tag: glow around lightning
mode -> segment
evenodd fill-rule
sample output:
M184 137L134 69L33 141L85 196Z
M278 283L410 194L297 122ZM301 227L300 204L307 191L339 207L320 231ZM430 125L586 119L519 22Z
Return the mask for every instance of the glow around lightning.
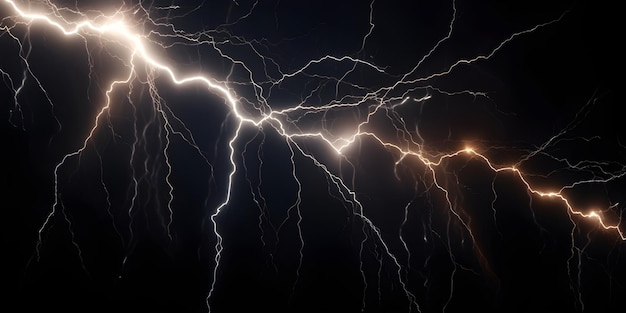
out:
M5 0L0 7L3 15L0 32L22 46L28 39L20 37L21 29L35 26L48 28L64 36L82 38L87 45L94 41L116 50L114 57L124 64L124 72L116 73L117 79L106 83L105 100L94 117L90 131L83 135L82 145L67 153L57 164L54 171L55 194L51 209L38 231L37 257L53 217L58 214L66 216L59 186L60 172L71 170L68 161L80 157L94 141L95 133L109 126L104 121L115 101L112 95L137 83L148 86L153 104L162 121L164 162L167 168L165 183L168 187L169 200L165 205L169 212L165 222L167 235L172 240L173 206L175 185L169 179L176 166L169 159L171 138L178 136L203 155L191 132L160 97L156 82L159 77L166 77L170 84L201 86L221 99L236 122L227 140L230 167L221 204L210 209L211 231L216 238L213 277L207 298L207 307L220 283L219 276L224 240L219 231L218 215L231 204L234 180L247 172L238 159L245 150L241 132L252 129L262 133L270 128L282 137L290 152L292 178L297 188L295 200L289 209L289 217L297 220L297 236L300 243L298 272L300 267L306 242L301 229L302 214L300 209L302 185L295 156L310 160L326 177L329 185L362 226L363 237L359 252L361 260L367 252L366 242L373 241L396 270L396 280L406 296L409 310L420 310L420 304L408 285L403 272L406 266L389 245L374 221L368 217L367 210L350 181L305 146L309 143L319 143L336 156L350 164L356 163L353 150L364 140L372 140L394 157L397 168L415 162L426 169L423 174L424 184L445 199L445 207L454 223L458 224L471 241L478 259L483 257L471 224L452 194L456 192L443 173L451 161L479 162L494 175L509 174L525 187L529 195L558 203L571 218L562 222L575 228L580 223L586 223L626 240L626 235L618 221L606 216L612 207L581 207L567 196L567 191L579 186L608 183L626 176L626 167L605 173L603 177L580 180L564 185L554 185L548 188L534 186L531 176L522 170L526 162L561 140L575 126L576 120L514 163L500 164L491 160L489 147L470 143L449 151L432 151L418 133L409 130L404 120L395 110L404 106L430 104L432 92L447 95L463 94L487 98L488 93L481 91L444 91L428 85L434 79L450 75L459 67L488 60L513 41L557 24L566 17L567 12L529 28L513 33L484 53L455 61L436 72L420 76L421 67L437 49L453 35L457 10L454 2L450 14L449 32L437 42L427 54L419 58L412 69L400 75L390 75L385 69L365 59L352 56L328 55L310 61L295 71L281 72L279 76L267 74L271 69L280 68L272 59L253 49L266 65L266 74L260 73L245 60L230 55L218 45L211 32L186 33L170 23L152 19L148 8L140 4L129 8L121 7L108 13L81 12L75 9L60 7L49 1L43 1L34 6L18 1ZM178 69L177 61L162 57L164 52L177 45L213 49L248 74L248 86L242 87L240 82L216 78L206 73L199 72L191 75ZM311 104L306 101L315 93L302 97L302 103L272 104L270 94L283 83L295 77L311 77L324 79L338 86L347 86L355 91L354 95L345 95L321 104ZM395 79L392 83L374 88L350 82L346 78L356 69ZM358 118L349 120L340 132L323 125L326 114L342 110L352 110L363 113ZM38 77L31 73L27 51L20 51L24 66L30 73L16 78L1 70L2 76L12 82L15 104L14 112L20 112L20 84L27 76ZM397 138L377 133L372 120L385 117L396 128ZM349 68L340 76L327 77L316 73L316 65L333 64ZM369 281L361 262L364 298L370 288L377 288ZM376 25L371 16L376 13L370 4L370 30L363 38L363 47ZM262 206L264 196L251 185L251 192L258 206ZM584 165L570 163L570 170L585 170ZM138 177L133 177L135 191L130 193L134 204ZM450 300L453 296L454 277L450 277ZM425 96L413 96L415 90L428 92ZM244 45L255 46L233 36L232 41L241 40ZM144 15L142 25L134 17ZM40 85L41 90L47 95L46 86ZM572 238L572 258L575 246ZM49 99L53 108L55 100ZM400 241L405 242L400 231Z

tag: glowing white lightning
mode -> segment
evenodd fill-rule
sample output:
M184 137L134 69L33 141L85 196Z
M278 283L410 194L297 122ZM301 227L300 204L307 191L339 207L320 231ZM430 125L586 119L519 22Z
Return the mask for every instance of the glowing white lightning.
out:
M256 102L239 95L236 82L222 81L204 74L186 76L176 72L176 66L156 56L168 45L150 39L127 23L130 13L120 9L110 16L99 15L97 19L73 10L71 16L77 17L70 19L61 14L64 10L47 1L43 4L45 12L32 12L11 0L4 0L4 7L12 12L8 18L18 24L41 24L56 30L66 36L75 36L85 39L95 38L125 49L123 62L128 69L120 78L109 83L105 93L105 99L80 147L64 156L54 169L54 204L38 231L37 254L43 242L43 235L53 217L59 210L65 215L59 189L59 174L69 159L80 156L87 149L104 117L114 104L112 94L122 86L129 87L144 74L148 77L145 83L151 87L151 95L163 122L162 128L165 132L164 156L168 171L165 180L169 188L167 205L169 213L166 229L171 240L170 228L173 218L172 205L174 198L171 180L172 166L169 158L170 136L178 134L200 152L193 140L174 129L173 113L168 113L158 99L158 91L155 86L156 73L164 74L174 85L200 85L222 99L237 122L232 135L228 140L229 170L223 199L210 216L213 232L216 237L213 278L207 298L207 306L217 287L217 278L223 251L223 238L218 229L218 216L231 202L235 178L240 172L237 154L242 132L247 127L254 129L273 128L284 140L291 154L292 176L298 188L297 198L288 211L296 211L298 235L300 242L298 274L302 263L304 242L300 224L302 217L300 210L302 185L296 173L295 154L307 158L325 174L331 187L352 210L352 214L362 222L364 237L359 250L362 255L368 233L380 246L382 251L393 263L398 281L409 303L409 308L420 310L416 297L410 290L402 273L403 266L385 240L384 235L367 215L354 187L302 145L303 141L319 142L343 159L349 159L345 154L361 140L371 139L397 157L396 165L411 157L425 167L433 188L444 196L447 208L469 236L479 259L484 258L474 235L471 224L462 214L445 185L440 171L451 159L478 160L494 173L513 173L530 194L557 201L571 215L580 217L616 234L624 241L626 236L618 223L611 223L604 216L602 209L579 208L566 196L565 191L581 184L604 183L626 176L626 168L612 174L607 178L580 181L548 191L533 185L529 176L520 169L520 165L549 146L569 128L548 140L536 150L529 153L515 165L503 166L491 160L486 153L481 153L478 148L469 147L432 156L423 148L422 141L412 137L403 119L392 119L404 137L400 143L389 140L371 129L372 119L384 114L393 115L394 109L416 102L422 103L432 99L430 94L420 97L412 97L406 92L399 96L395 95L400 86L411 86L447 75L460 66L489 59L507 44L517 38L531 33L560 21L564 16L513 34L501 42L486 54L454 62L444 70L424 77L416 77L419 67L440 45L451 37L457 14L455 3L448 32L415 66L392 84L373 91L353 83L355 89L366 90L362 96L346 97L320 105L308 105L305 101L280 109L272 109L265 96L276 86L291 78L306 75L307 70L320 63L351 64L353 70L358 66L385 76L385 70L371 62L353 57L328 55L310 61L300 68L269 82L254 81L252 72L243 61L236 60L215 47L223 57L245 68L255 89ZM366 115L348 131L337 135L323 127L311 131L300 127L309 116L313 118L341 109L366 110ZM198 37L176 31L169 35L194 45L209 44ZM21 41L10 32L14 26L3 26L0 30L10 35L17 43ZM137 193L137 180L133 173L134 189L132 200L134 204ZM462 91L475 97L487 96L482 92ZM337 87L348 76L349 71L336 80ZM370 13L370 30L363 40L363 45L374 27ZM16 100L21 90L21 86L13 87ZM368 288L367 280L361 267L364 289ZM452 93L430 87L429 92ZM3 76L14 82L9 74L1 72ZM400 233L404 249L409 250Z

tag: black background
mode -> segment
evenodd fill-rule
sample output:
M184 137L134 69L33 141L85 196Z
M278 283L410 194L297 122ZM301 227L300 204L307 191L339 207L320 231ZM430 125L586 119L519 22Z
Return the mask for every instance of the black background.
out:
M402 285L413 294L421 312L622 312L626 278L621 238L616 230L603 230L597 222L570 214L562 201L530 195L519 177L509 172L496 175L482 159L463 155L447 160L436 169L439 184L447 189L453 208L447 206L443 192L434 187L429 169L414 156L395 164L401 155L365 135L339 155L318 138L296 139L289 146L270 124L243 127L235 144L238 172L233 179L231 199L215 219L224 246L214 283L216 236L210 218L226 197L230 169L229 144L238 122L222 98L199 85L173 86L165 74L155 80L171 129L151 100L143 66L130 94L126 85L111 93L112 104L80 155L62 159L82 147L104 102L111 80L124 78L129 68L116 57L128 57L128 50L113 40L63 35L42 21L27 28L5 2L0 7L4 19L0 28L2 131L2 260L5 311L55 310L89 312L206 312L209 289L211 312L278 311L311 312L406 312L412 309ZM617 7L600 2L566 1L457 1L451 36L437 47L406 80L450 72L394 89L385 100L388 107L401 102L400 97L432 97L424 102L409 101L387 114L400 116L432 160L470 145L501 167L516 163L563 130L546 148L519 165L529 183L543 191L553 191L577 181L602 180L564 191L574 208L600 207L608 224L619 224L624 206L624 168L625 156L619 75L622 28ZM102 4L94 1L65 4L95 16L98 10L123 7L136 32L171 32L164 22L210 43L201 44L152 34L148 36L160 58L182 75L205 74L228 84L240 97L244 114L254 114L255 96L249 84L251 78L264 87L263 95L273 109L286 109L304 100L312 106L392 85L415 67L448 32L454 4L440 1L279 1L251 2L207 1L201 5L184 3ZM304 131L325 129L338 136L368 111L362 111L339 110L304 117L298 125ZM296 148L296 144L345 181L362 204L365 216L379 229L384 245L364 225L351 201L343 201L331 178ZM274 86L267 81L298 70L327 55L361 59L385 70L385 75L360 65L344 80L364 89L336 83L355 63L325 60ZM396 144L404 142L396 120L380 111L367 129ZM458 61L489 54L506 41L490 58L453 66ZM216 46L225 55L244 62L250 72L217 53ZM515 34L561 17L559 21L524 34ZM198 149L181 139L174 131L195 140ZM15 102L14 96L23 76L26 81ZM299 188L301 203L294 210Z

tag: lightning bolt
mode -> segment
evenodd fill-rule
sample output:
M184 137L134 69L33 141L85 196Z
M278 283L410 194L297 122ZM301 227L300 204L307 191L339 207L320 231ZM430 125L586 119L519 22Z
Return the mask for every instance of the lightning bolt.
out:
M6 35L18 48L23 70L18 74L0 68L3 79L13 95L12 123L26 129L21 100L27 80L33 79L54 113L56 103L31 67L28 35L32 28L44 28L59 35L83 41L90 65L90 85L97 75L90 47L95 43L104 47L108 58L119 62L121 70L104 86L104 98L80 144L60 158L53 171L54 197L49 211L38 230L35 256L39 259L46 234L58 214L66 220L84 270L89 270L72 227L75 223L65 209L62 184L74 160L79 162L94 148L100 162L100 184L105 193L111 220L116 223L115 213L111 211L111 191L104 179L102 157L96 148L99 134L108 129L113 138L125 139L112 122L112 112L123 94L135 117L129 143L131 175L127 208L128 234L116 227L117 234L127 247L124 264L134 241L133 224L147 184L157 184L147 189L159 189L158 177L148 177L158 171L156 159L148 160L155 151L145 138L156 136L160 141L158 155L166 168L161 182L165 191L161 227L170 242L175 240L176 179L172 176L177 166L172 153L176 140L182 140L215 172L212 160L194 137L194 131L165 99L162 85L202 89L221 100L232 124L225 120L228 168L219 203L212 208L208 219L215 239L212 278L206 301L209 310L219 286L226 239L220 230L220 218L232 203L238 179L246 177L251 196L259 211L258 226L263 246L274 251L279 248L281 234L294 220L298 259L291 287L292 298L297 291L307 246L303 229L303 196L306 186L300 173L300 162L306 161L323 174L327 182L329 195L344 206L351 223L358 226L359 268L363 285L361 311L373 304L366 300L373 280L367 270L367 252L372 253L378 264L376 275L377 292L380 300L383 268L392 267L393 279L402 291L408 311L420 310L420 300L408 275L412 261L410 247L405 234L413 208L422 193L441 198L448 216L445 236L438 233L431 221L424 223L424 242L439 239L446 245L453 268L450 277L448 297L441 309L445 311L454 295L454 276L463 266L454 253L453 228L459 226L482 269L494 282L498 279L490 267L470 213L463 208L459 179L452 167L479 166L491 175L493 222L497 225L497 177L513 178L532 199L551 202L567 212L571 229L571 251L568 264L577 258L578 278L567 269L580 306L584 308L580 287L581 255L591 240L581 249L576 244L575 233L580 224L591 225L624 241L626 236L614 211L618 203L602 207L588 207L577 204L569 195L578 188L608 184L626 177L626 166L589 161L576 163L550 155L549 150L566 140L581 122L597 97L593 96L569 124L534 149L529 149L514 162L498 162L491 155L498 148L476 142L444 151L435 150L400 112L406 107L430 105L438 95L450 97L461 95L488 99L489 92L471 90L451 91L436 87L432 82L451 75L459 68L491 59L514 41L559 24L568 13L511 34L483 53L451 62L441 70L424 75L422 69L429 59L453 37L458 17L457 4L453 1L448 30L412 68L400 75L392 74L374 62L354 56L328 54L309 60L294 70L282 70L279 61L268 56L262 45L231 34L225 29L250 17L258 3L237 20L209 31L185 32L166 18L156 18L153 11L176 11L182 7L176 5L147 8L141 3L130 6L123 5L107 14L101 11L83 11L45 1L31 3L3 0L0 36ZM390 238L369 214L367 205L360 196L355 179L361 147L373 143L393 157L395 176L400 182L403 168L412 168L414 197L403 204L404 216L396 238ZM267 209L268 201L263 194L262 168L266 159L261 153L266 132L277 134L288 153L290 179L296 190L285 217L275 225ZM227 77L211 76L211 70L184 70L167 52L180 46L208 49L233 66ZM536 174L525 170L526 164L539 157L547 158L575 173L595 173L591 178L578 179L560 185L535 178ZM299 103L274 103L272 95L295 79L311 79ZM147 86L153 112L142 129L138 128L142 108L134 93L138 86ZM351 79L358 72L394 81L371 88ZM369 37L377 26L374 21L375 4L373 0L369 6L369 29L362 38L360 52L365 50ZM253 166L245 161L249 147L257 145L258 179L250 179ZM229 45L245 47L262 66L239 57L229 49ZM334 98L326 102L325 83L334 84ZM321 66L330 64L340 69L340 75L325 73ZM379 124L391 125L393 134L379 130ZM276 238L274 243L266 242L265 237ZM142 169L136 165L145 156ZM337 168L337 164L347 164L347 168ZM271 228L271 235L264 232L265 227ZM351 179L345 179L345 173L352 173ZM400 248L389 242L400 241ZM341 125L333 123L334 119L342 120Z

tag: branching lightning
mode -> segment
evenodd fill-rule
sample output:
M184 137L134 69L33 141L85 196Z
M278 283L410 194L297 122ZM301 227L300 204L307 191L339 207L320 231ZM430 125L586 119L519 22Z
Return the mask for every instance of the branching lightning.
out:
M172 227L176 222L176 184L172 178L178 164L171 158L174 138L181 139L213 169L213 165L183 118L175 114L175 104L166 102L160 89L162 84L178 87L200 87L222 100L233 124L224 123L227 145L228 171L223 186L220 203L210 209L211 235L215 237L213 274L206 300L208 310L219 286L225 239L220 232L220 217L232 202L237 179L248 179L249 193L259 210L258 224L263 245L271 250L271 244L265 242L265 236L274 236L277 242L286 223L294 220L299 245L291 294L296 294L307 243L303 230L302 192L307 188L300 171L300 161L310 162L324 175L328 183L329 195L341 202L359 229L358 240L363 300L361 309L366 310L370 304L364 297L375 287L364 263L369 249L379 263L377 279L379 297L383 264L394 269L395 283L402 289L409 311L421 311L420 299L406 273L411 264L411 252L403 232L415 200L404 203L404 219L396 237L390 239L370 216L367 205L360 196L354 182L332 162L347 164L355 173L362 142L373 142L394 158L396 178L404 167L414 167L415 194L428 193L443 200L449 219L445 237L431 225L424 225L424 240L445 240L454 268L450 276L449 295L443 311L454 296L454 275L464 265L456 262L450 228L458 225L480 264L488 263L471 217L462 206L460 187L451 178L453 164L477 163L493 178L493 222L497 225L495 204L498 199L495 184L496 177L510 176L523 186L531 201L547 201L567 211L572 231L571 261L577 258L579 267L581 250L575 243L574 233L579 224L586 224L614 235L622 241L626 240L626 235L614 211L621 204L615 203L605 207L585 207L571 198L568 192L582 186L603 185L626 177L626 166L612 167L593 161L575 163L551 156L547 150L564 140L584 116L586 107L563 129L511 163L501 163L489 155L494 148L481 144L479 140L445 151L433 151L421 134L398 111L407 106L432 104L435 95L453 96L458 95L488 98L488 92L470 90L450 91L428 84L438 78L449 76L458 68L491 59L512 42L558 24L567 16L567 12L553 19L513 33L483 53L472 57L458 59L438 71L421 76L421 71L427 60L453 36L458 15L456 3L452 4L448 32L409 70L399 75L392 75L384 68L364 58L345 55L327 55L311 60L295 70L286 71L255 43L219 30L187 33L168 20L152 18L151 10L175 11L181 8L175 5L149 8L140 3L130 7L121 7L110 13L95 11L84 12L47 1L30 4L20 1L4 0L1 5L0 37L8 36L18 47L24 71L18 74L0 69L4 82L12 91L14 102L10 121L24 127L20 100L26 80L33 79L54 109L55 102L30 66L28 35L31 27L45 28L63 36L82 39L92 68L91 44L102 45L112 59L117 60L124 70L114 74L117 78L105 84L103 101L92 120L90 131L82 136L82 144L64 155L54 167L54 198L49 211L38 230L35 257L39 257L45 238L57 214L66 219L74 241L71 219L65 211L61 185L64 177L93 145L97 145L99 132L108 131L116 138L116 127L108 120L120 94L126 94L126 101L134 115L140 109L132 93L140 86L147 86L155 114L152 126L133 124L129 166L132 172L128 188L127 210L129 239L118 233L125 245L132 245L134 212L140 203L142 181L150 181L151 161L145 160L142 168L136 168L141 157L152 153L148 144L141 144L151 133L150 127L156 126L165 173L162 183L166 189L162 227L169 239L173 241ZM254 157L259 164L258 181L250 179L244 157L267 132L278 134L287 150L292 184L296 191L283 219L275 226L267 215L267 201L262 194L261 169L265 159L259 147ZM213 50L247 76L246 80L214 77L200 69L195 75L179 69L176 60L166 57L167 51L180 45ZM536 184L535 174L524 171L525 163L539 156L567 164L568 171L598 173L592 177L564 183ZM317 92L323 87L310 88L299 103L273 103L272 93L294 78L307 78L333 83L336 97L327 101ZM350 80L351 74L358 71L395 79L390 83L374 88ZM247 46L257 59L252 62L242 59L225 48L229 44ZM328 126L329 116L339 112L354 113L340 127ZM373 1L369 7L369 29L362 39L362 51L371 33L377 26L373 17L376 13ZM570 272L572 290L577 289L576 300L584 307L578 279ZM319 66L328 64L345 69L338 75L327 75ZM311 149L309 145L319 145L335 155L330 158ZM391 136L377 126L381 118L394 129ZM256 3L246 14L230 24L236 24L254 13ZM101 178L101 184L110 206L108 184ZM263 234L266 226L273 228L273 234ZM390 240L402 242L400 247L388 244ZM82 260L80 244L73 242ZM341 88L351 89L353 93L342 94ZM490 275L489 264L482 269ZM248 131L258 134L249 138Z

